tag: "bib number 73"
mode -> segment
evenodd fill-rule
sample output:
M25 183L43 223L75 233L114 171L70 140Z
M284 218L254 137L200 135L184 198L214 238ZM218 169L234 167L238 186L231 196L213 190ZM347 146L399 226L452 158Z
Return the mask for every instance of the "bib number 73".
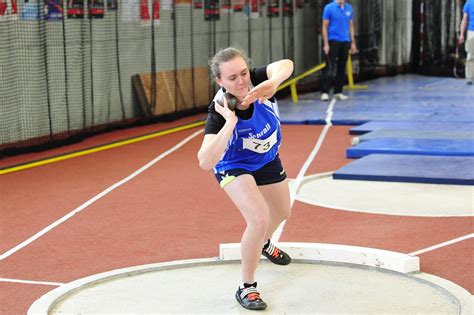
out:
M243 138L243 148L246 149L250 150L257 153L265 153L269 151L277 142L277 130L275 130L273 134L271 136L266 139L255 139Z

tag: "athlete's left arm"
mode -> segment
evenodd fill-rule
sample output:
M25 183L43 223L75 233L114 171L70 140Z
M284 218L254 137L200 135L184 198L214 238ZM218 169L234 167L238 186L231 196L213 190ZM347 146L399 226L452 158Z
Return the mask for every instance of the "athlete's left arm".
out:
M249 92L242 102L244 105L252 103L258 99L260 103L263 103L274 95L279 85L289 77L292 73L294 68L292 60L287 59L283 59L272 63L267 66L266 70L268 79L264 81L249 91Z

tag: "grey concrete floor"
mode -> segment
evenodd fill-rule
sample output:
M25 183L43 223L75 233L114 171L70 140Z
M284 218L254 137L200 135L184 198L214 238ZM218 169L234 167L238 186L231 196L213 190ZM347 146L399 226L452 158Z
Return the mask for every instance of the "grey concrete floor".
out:
M258 272L258 287L263 298L269 306L263 313L280 314L465 314L471 311L464 301L441 286L416 276L354 265L295 262L287 266L277 266L262 260ZM119 272L113 276L91 278L70 290L66 288L60 289L61 293L34 304L29 313L72 314L145 314L178 313L182 314L201 313L256 313L244 309L235 301L234 294L240 281L240 263L236 261L221 261L212 259L208 262L176 266L168 265L164 268L139 268L131 272Z

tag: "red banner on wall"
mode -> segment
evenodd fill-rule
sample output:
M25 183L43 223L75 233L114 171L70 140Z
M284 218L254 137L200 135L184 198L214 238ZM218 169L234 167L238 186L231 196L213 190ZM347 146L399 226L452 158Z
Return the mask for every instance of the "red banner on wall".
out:
M160 4L159 0L140 0L140 19L143 21L147 22L151 22L151 17L153 17L154 23L159 23L160 17Z
M239 12L243 11L244 5L244 0L232 0L233 4L233 8L234 12Z
M204 0L204 18L206 21L210 21L219 20L220 18L220 4L219 0Z
M203 8L203 1L201 0L194 0L194 7L195 9L199 9Z
M279 0L268 0L267 9L267 16L271 18L280 16L279 15L279 10L280 12L279 5Z
M17 0L0 0L0 19L16 19L18 16L18 7Z

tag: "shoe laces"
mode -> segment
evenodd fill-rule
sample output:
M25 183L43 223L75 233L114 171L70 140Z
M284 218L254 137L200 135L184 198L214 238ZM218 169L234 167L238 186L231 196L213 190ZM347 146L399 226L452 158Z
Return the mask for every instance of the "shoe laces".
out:
M280 251L279 249L275 247L275 248L272 254L271 255L276 258L277 257L281 256L280 255Z
M251 301L260 300L260 294L257 292L251 292L253 293L249 293L247 296L247 298Z
M281 250L278 248L272 243L271 242L265 250L271 256L276 258L280 256Z
M241 289L240 294L241 299L247 298L248 299L251 301L260 300L260 294L254 286L249 286L251 287Z

